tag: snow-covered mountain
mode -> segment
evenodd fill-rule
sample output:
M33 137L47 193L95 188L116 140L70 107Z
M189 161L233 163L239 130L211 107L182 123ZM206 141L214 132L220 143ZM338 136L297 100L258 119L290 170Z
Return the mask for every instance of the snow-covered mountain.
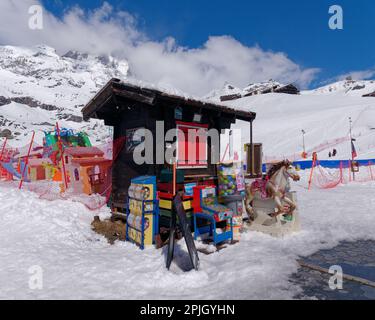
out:
M253 95L260 94L264 92L271 92L275 89L285 87L285 85L271 79L271 80L264 82L256 83L252 83L245 87L241 89L227 82L226 82L222 88L213 90L203 98L215 101L232 100L238 99L249 95Z
M319 88L314 90L308 91L305 93L318 94L330 94L335 95L333 94L343 95L341 94L352 96L358 96L362 97L364 95L375 92L375 80L353 80L349 78L348 79L333 83Z
M24 48L8 46L0 46L0 135L6 135L13 139L9 142L13 145L21 145L27 143L29 137L32 130L36 131L37 141L41 142L44 130L51 130L58 120L60 125L75 129L85 130L95 139L99 140L107 136L108 131L99 121L82 122L81 113L82 108L110 78L116 77L124 79L128 76L129 68L127 61L120 61L108 56L93 56L71 51L62 56L58 55L54 49L47 46L38 46L31 48Z
M41 143L44 130L51 130L57 120L64 127L86 131L94 142L100 143L109 137L109 130L98 120L83 122L81 116L81 109L101 88L111 78L129 79L129 71L131 67L127 62L104 56L99 57L77 52L69 52L61 56L56 53L54 49L46 46L27 48L0 46L0 136L11 136L10 144L14 146L23 146L28 144L32 129L36 131L36 142ZM284 157L294 160L299 158L302 151L302 128L306 133L305 138L307 152L318 151L321 159L328 157L328 152L334 148L338 150L338 156L343 159L348 159L350 155L349 130L349 116L353 121L353 133L357 140L356 144L360 158L375 158L375 98L362 96L375 91L375 81L355 81L348 79L313 90L303 91L298 95L294 95L278 93L258 94L247 96L251 91L268 92L270 88L283 87L280 83L273 81L252 84L244 88L239 88L228 83L221 88L213 91L203 98L218 103L222 96L238 95L236 99L219 103L257 112L254 130L255 141L263 143L266 160L278 159ZM243 143L248 142L248 125L240 123L236 126L243 129L242 142L237 144L237 150L241 152ZM174 92L182 94L173 88Z

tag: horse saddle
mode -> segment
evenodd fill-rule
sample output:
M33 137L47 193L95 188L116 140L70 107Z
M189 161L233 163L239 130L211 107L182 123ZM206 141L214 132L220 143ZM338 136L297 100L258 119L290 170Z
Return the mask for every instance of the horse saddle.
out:
M251 187L252 193L259 192L261 196L262 199L264 200L269 198L269 196L267 192L266 187L268 180L266 179L257 179L252 183Z

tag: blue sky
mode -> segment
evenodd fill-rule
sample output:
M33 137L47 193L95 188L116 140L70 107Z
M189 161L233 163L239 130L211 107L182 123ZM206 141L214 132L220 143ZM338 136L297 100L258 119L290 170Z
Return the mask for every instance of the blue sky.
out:
M371 0L288 0L284 1L222 0L208 1L188 0L107 0L111 7L103 5L104 1L94 0L26 0L14 3L10 0L0 2L0 43L27 46L44 43L56 48L59 53L72 49L91 51L96 54L122 54L129 62L133 74L148 81L166 83L199 94L217 87L227 80L238 86L271 78L286 82L294 82L304 87L315 87L352 72L358 77L373 78L375 74L374 43L371 36L375 28L375 2ZM47 9L44 17L45 27L39 31L29 30L26 23L28 7L38 1ZM328 10L332 4L341 5L344 11L344 30L331 30L328 26L329 15ZM78 11L77 6L85 11L84 16ZM175 41L165 40L171 36ZM132 18L123 18L129 13Z
M375 29L375 2L371 0L344 0L330 1L322 0L300 1L296 0L280 1L223 0L207 1L188 0L182 1L159 0L155 1L145 0L110 0L109 3L116 7L134 14L138 19L138 27L153 39L159 40L169 36L174 37L180 45L192 48L201 46L211 35L230 35L244 44L250 46L257 44L264 50L281 51L286 53L291 60L305 67L317 67L322 69L312 86L316 85L321 82L352 71L358 71L371 69L375 67L374 51L375 43L370 40ZM78 5L84 8L94 8L100 6L103 1L93 0L71 0L65 1L47 0L43 1L47 8L56 14L61 15L68 6ZM328 7L334 4L340 4L344 11L344 30L336 31L328 29Z

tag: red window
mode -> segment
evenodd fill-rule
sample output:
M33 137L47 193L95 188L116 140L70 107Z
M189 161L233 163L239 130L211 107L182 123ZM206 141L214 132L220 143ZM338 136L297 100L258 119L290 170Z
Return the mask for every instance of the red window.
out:
M205 125L193 123L189 123L176 121L178 133L177 142L177 166L180 168L203 168L207 167L208 162L207 155L207 133L208 125Z

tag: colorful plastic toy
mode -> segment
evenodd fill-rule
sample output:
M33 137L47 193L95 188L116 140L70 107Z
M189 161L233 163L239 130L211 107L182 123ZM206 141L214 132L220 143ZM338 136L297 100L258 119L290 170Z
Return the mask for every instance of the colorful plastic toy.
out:
M146 176L140 177L131 180L131 184L128 190L127 224L126 225L126 240L136 244L143 250L148 245L155 243L155 237L159 232L159 206L156 193L156 177L152 176Z
M213 186L199 186L194 188L194 201L193 199L194 215L195 239L200 235L208 233L213 237L213 241L215 245L227 240L233 240L233 222L232 224L233 211L226 207L219 204L216 194L216 188ZM230 230L223 231L222 233L217 233L216 223L225 221L229 222L229 226ZM199 227L197 221L198 218L208 221L209 225Z
M222 163L217 166L218 177L219 191L219 198L229 196L241 193L245 194L245 183L241 163Z

